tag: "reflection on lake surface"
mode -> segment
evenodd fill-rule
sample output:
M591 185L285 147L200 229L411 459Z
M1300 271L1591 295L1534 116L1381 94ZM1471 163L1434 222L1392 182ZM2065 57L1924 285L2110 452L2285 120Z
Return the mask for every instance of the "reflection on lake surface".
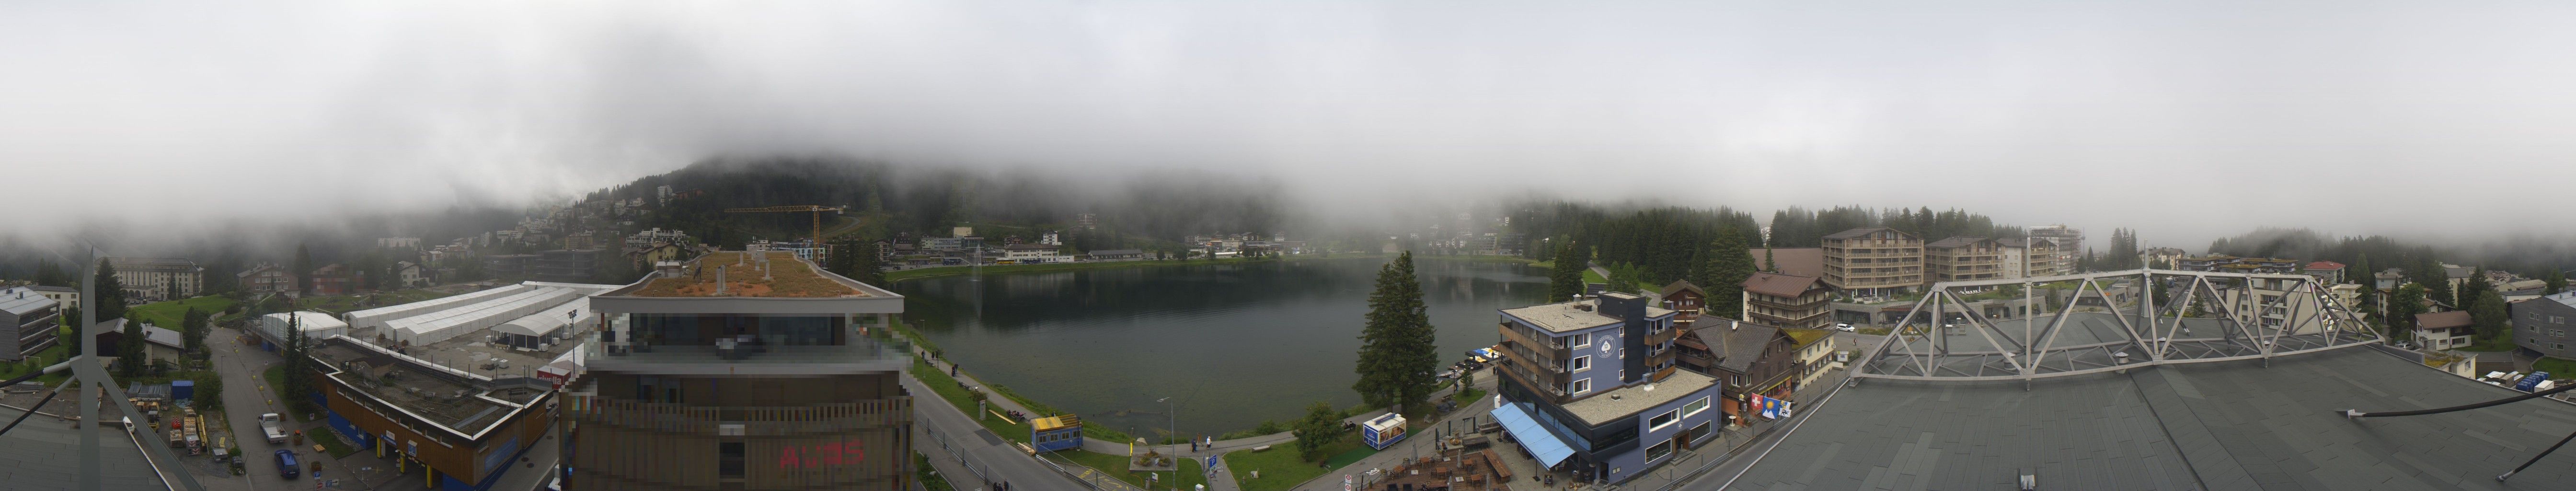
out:
M1035 400L1077 413L1086 421L1142 436L1157 434L1166 424L1164 396L1177 396L1177 426L1183 434L1212 434L1251 428L1263 419L1291 420L1314 400L1345 408L1360 402L1351 389L1359 335L1376 272L1389 258L1348 258L1248 264L1124 268L1063 272L929 278L896 283L894 290L908 297L905 317L967 371ZM1545 295L1545 269L1520 264L1422 259L1416 262L1445 363L1461 359L1465 351L1497 343L1497 310L1539 303Z

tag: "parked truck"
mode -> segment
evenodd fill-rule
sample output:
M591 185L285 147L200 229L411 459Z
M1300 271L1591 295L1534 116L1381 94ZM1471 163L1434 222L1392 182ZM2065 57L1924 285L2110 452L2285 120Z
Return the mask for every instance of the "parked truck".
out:
M190 455L196 455L202 453L202 438L201 427L202 423L201 418L194 408L187 408L184 413L182 421L182 435L190 451Z
M259 416L259 425L269 441L275 444L285 444L288 438L283 426L282 417L276 413L265 413Z

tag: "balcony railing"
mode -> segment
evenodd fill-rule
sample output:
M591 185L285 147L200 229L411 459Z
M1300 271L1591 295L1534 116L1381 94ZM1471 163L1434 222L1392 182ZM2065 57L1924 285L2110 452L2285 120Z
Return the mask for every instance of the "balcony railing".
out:
M799 365L828 366L873 371L901 369L912 364L910 343L852 335L842 345L789 345L779 338L728 338L714 345L657 345L644 342L606 343L594 332L583 345L588 362L595 369L612 370L647 365L681 368L692 366L753 365L785 367Z
M746 437L843 434L874 429L904 427L911 421L911 399L901 397L878 400L802 406L766 407L718 407L601 399L593 397L573 405L573 416L588 424L651 430L680 434L715 435L720 425L741 425Z

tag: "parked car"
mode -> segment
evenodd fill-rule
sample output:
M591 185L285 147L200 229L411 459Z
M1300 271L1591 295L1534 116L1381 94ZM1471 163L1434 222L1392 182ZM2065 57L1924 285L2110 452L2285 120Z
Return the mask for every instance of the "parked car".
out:
M1837 323L1834 328L1837 330L1845 332L1856 332L1856 328L1852 325L1848 323Z
M279 469L282 478L292 479L298 476L299 472L298 463L294 453L292 450L281 449L274 452Z
M276 413L265 413L258 417L259 425L265 434L269 442L276 444L285 444L288 438L283 423L282 417Z

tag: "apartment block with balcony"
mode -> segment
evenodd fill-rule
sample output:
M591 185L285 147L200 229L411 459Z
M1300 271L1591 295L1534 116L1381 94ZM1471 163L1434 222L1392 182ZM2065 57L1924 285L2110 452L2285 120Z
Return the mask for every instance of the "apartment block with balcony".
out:
M2296 333L2309 333L2321 331L2323 327L2306 320L2316 318L2321 300L2316 293L2302 289L2302 281L2280 279L2254 278L2237 285L2216 289L2219 299L2235 306L2235 318L2252 322L2266 329L2294 329ZM2344 300L2331 296L2336 294L2334 290L2327 290L2330 300L2340 302ZM2354 304L2347 303L2340 305L2346 309L2357 308Z
M2078 257L2084 253L2085 236L2082 230L2060 224L2056 225L2031 227L2026 230L2026 237L2046 239L2054 245L2052 263L2058 265L2060 274L2072 273Z
M1995 240L2001 249L2004 278L2019 278L2053 276L2067 274L2069 263L2061 261L2060 249L2055 241L2043 238L2007 238Z
M1819 278L1757 271L1741 284L1743 318L1767 325L1798 328L1822 328L1833 323L1831 303L1833 289Z
M2203 256L2190 256L2178 258L2174 262L2175 269L2188 271L2215 272L2224 266L2237 263L2242 259L2234 256L2222 254L2212 254Z
M0 349L0 361L19 361L51 347L59 342L58 330L63 312L61 303L43 294L34 287L22 286L0 290L0 339L16 340L6 349Z
M1925 262L1930 273L1927 283L1986 280L2004 278L2004 248L1994 240L1984 237L1969 236L1948 238L1925 245Z
M600 320L586 337L584 373L565 385L569 440L567 490L739 490L907 489L912 486L913 400L900 383L910 363L909 348L885 337L890 317L903 311L903 296L827 272L789 252L713 252L687 262L664 265L641 281L591 298Z
M1864 227L1822 236L1823 280L1838 290L1872 295L1893 295L1915 290L1924 283L1926 276L1924 269L1924 242L1911 234L1883 227Z
M1505 361L1498 365L1497 395L1504 401L1492 413L1524 450L1548 467L1611 483L1622 482L1671 460L1677 453L1711 441L1718 412L1712 410L1721 390L1712 377L1678 368L1671 362L1678 334L1673 311L1648 305L1647 298L1612 292L1590 299L1502 310L1500 329Z

